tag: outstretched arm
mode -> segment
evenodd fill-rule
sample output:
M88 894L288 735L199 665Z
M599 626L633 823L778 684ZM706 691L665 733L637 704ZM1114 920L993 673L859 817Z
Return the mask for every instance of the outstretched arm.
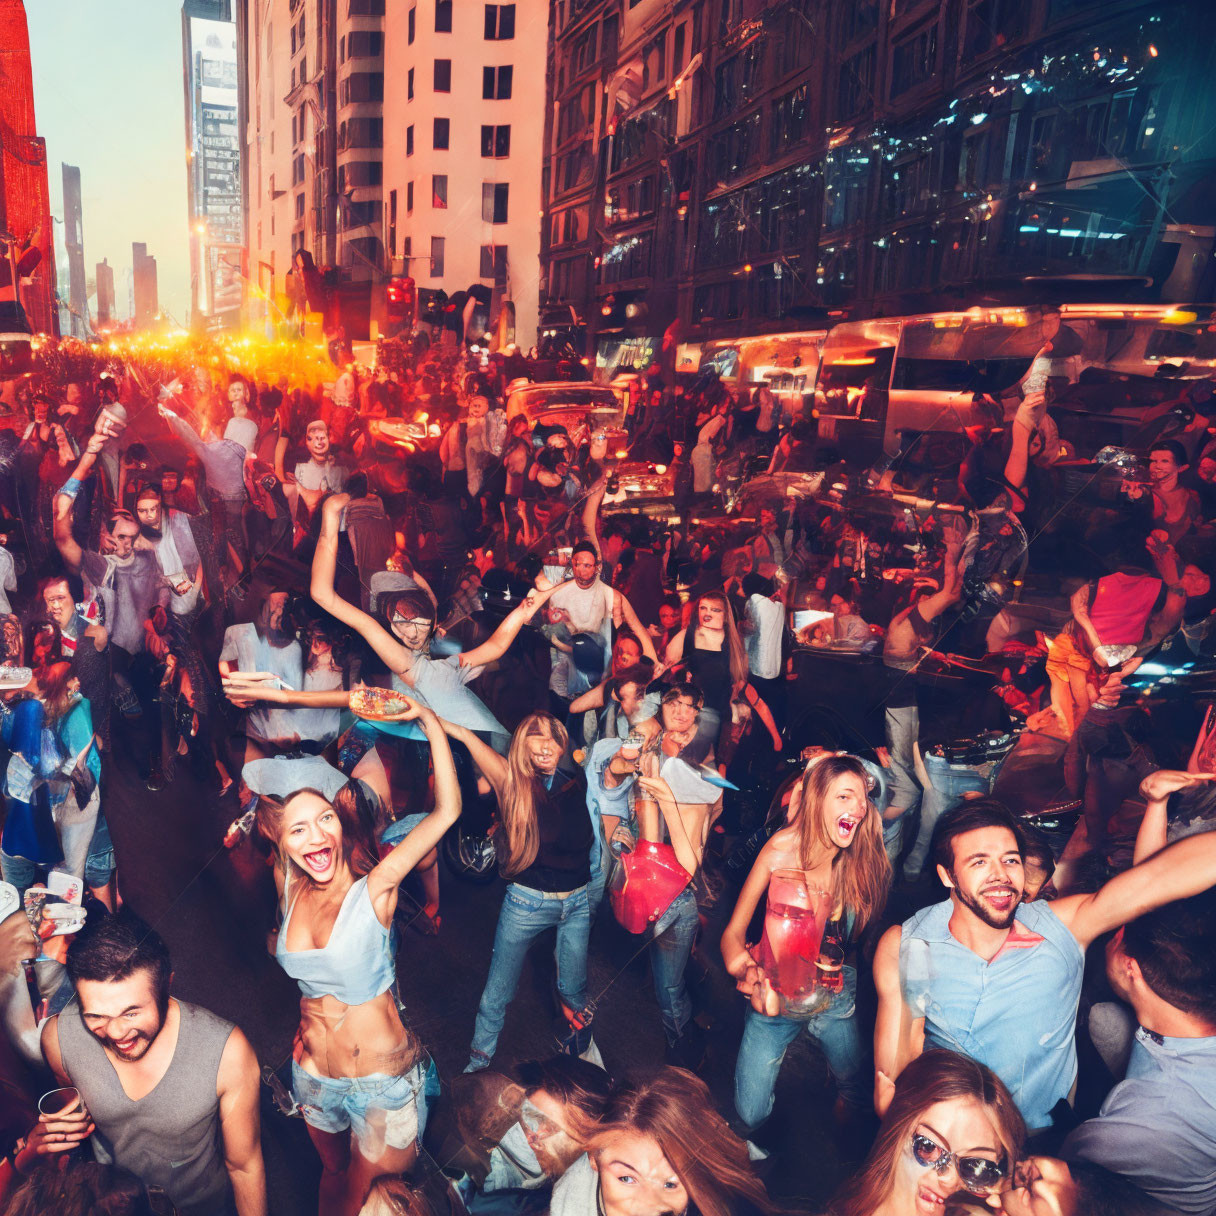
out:
M311 575L310 593L314 602L341 622L359 633L391 671L400 672L408 665L409 657L405 647L374 618L338 595L334 589L337 555L339 524L341 511L349 501L349 494L335 494L326 499L322 511L322 525L315 551Z
M86 449L62 493L57 494L55 500L55 517L53 523L53 538L66 564L72 572L79 573L83 559L83 551L72 534L72 524L75 498L82 482L87 478L106 440L105 436L94 434L89 440Z
M265 1170L260 1141L260 1113L259 1109L260 1075L257 1057L240 1028L234 1028L222 1053L217 1081L219 1112L225 1164L232 1186L238 1216L267 1216L267 1196Z
M602 560L602 549L599 531L599 512L606 492L607 478L601 478L587 495L582 514L582 523L584 534L589 542L595 547L597 558Z
M368 876L368 891L382 923L389 926L396 904L398 887L411 870L436 846L447 831L458 820L461 810L461 795L451 751L443 726L432 710L411 701L409 711L396 719L402 721L416 721L426 735L431 748L435 783L435 805L430 814L401 840Z
M783 744L782 738L770 709L750 683L744 688L744 695L748 703L752 706L769 733L775 751L781 751Z
M1165 904L1204 892L1216 884L1216 833L1203 833L1177 841L1113 878L1095 893L1066 897L1052 903L1051 908L1084 948L1099 936ZM1216 773L1187 774L1164 771L1151 776L1158 778L1162 788L1172 778L1186 783L1175 785L1179 789L1205 781L1216 780Z
M469 751L475 763L492 787L497 798L501 801L504 793L508 769L505 757L501 756L484 743L472 730L440 718L440 724L448 737L464 744Z
M460 667L483 666L502 657L517 636L524 624L531 620L535 613L557 589L556 584L544 590L530 590L524 600L509 613L490 637L485 642L459 656Z

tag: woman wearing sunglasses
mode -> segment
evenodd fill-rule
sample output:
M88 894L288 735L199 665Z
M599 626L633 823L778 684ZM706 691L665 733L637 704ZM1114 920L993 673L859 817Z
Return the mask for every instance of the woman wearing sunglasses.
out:
M870 776L858 757L824 754L814 757L792 793L787 822L763 847L752 868L721 941L724 962L740 990L751 999L735 1072L735 1107L744 1125L752 1130L771 1114L776 1079L786 1050L804 1027L822 1048L837 1083L839 1112L868 1107L870 1082L854 1014L856 971L844 965L841 986L809 1020L785 1016L770 978L745 940L748 928L769 887L774 870L800 871L808 888L828 892L833 933L825 937L825 944L838 935L836 948L843 960L843 947L882 911L892 874L883 843L881 819L870 800Z
M983 1200L1007 1187L1025 1138L1025 1125L1007 1088L991 1070L964 1055L933 1048L910 1063L900 1075L893 1099L870 1153L860 1171L838 1193L829 1209L833 1216L942 1216L948 1197L960 1191Z

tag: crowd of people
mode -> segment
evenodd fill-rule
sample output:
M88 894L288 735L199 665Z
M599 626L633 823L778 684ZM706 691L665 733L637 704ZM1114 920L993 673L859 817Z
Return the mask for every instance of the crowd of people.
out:
M817 433L812 399L649 367L631 382L618 428L595 418L556 425L505 407L532 361L435 346L366 369L290 364L272 349L55 346L0 394L3 817L0 905L2 1213L260 1215L274 1209L262 1151L263 1120L302 1117L318 1160L320 1214L552 1213L556 1216L723 1216L801 1210L844 1216L1216 1214L1216 714L1187 684L1216 647L1211 579L1216 532L1216 409L1206 380L1155 412L1114 465L1060 438L1050 324L1028 373L943 455L922 439L871 460ZM230 805L234 821L211 865L248 855L277 912L249 931L300 989L290 1069L277 1076L239 1026L173 994L174 965L152 915L123 901L124 857L106 825L119 786ZM441 1077L409 1013L416 997L401 959L452 932L441 912L470 888L441 881L441 850L457 870L504 880L463 1073ZM666 1061L648 1070L601 1052L588 968L596 919L646 951ZM798 1111L822 1108L846 1167L833 1194L788 1184L816 1171L771 1151L786 1052L805 1032L826 1063L829 1089L800 1085ZM527 956L542 936L554 951L553 1055L525 1061L499 1049ZM729 1091L705 1083L711 974L729 978L742 1019ZM629 462L671 478L659 510L616 491Z

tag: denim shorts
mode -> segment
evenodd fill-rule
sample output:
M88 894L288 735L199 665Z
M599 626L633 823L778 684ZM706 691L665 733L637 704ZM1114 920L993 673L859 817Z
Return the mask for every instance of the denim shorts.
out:
M377 1074L354 1078L319 1077L304 1070L296 1061L292 1061L292 1090L303 1116L310 1126L329 1133L339 1133L351 1128L361 1154L369 1161L379 1160L386 1148L403 1150L420 1143L427 1117L429 1083L434 1064L425 1059L400 1076Z
M379 843L384 846L391 847L395 846L427 817L427 813L413 813L389 823L381 835Z

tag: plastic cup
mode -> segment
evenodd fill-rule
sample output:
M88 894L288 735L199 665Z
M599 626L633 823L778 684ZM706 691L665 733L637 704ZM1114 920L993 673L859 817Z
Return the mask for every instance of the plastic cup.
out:
M79 1090L72 1086L51 1089L40 1097L38 1103L38 1113L43 1116L51 1116L60 1114L81 1102L81 1096Z

